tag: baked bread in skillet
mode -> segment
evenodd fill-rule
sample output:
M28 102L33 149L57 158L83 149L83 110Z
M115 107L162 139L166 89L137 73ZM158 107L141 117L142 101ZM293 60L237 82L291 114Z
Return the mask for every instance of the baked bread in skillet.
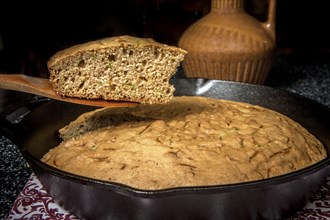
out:
M140 38L124 35L97 40L78 45L73 46L58 52L52 56L48 62L48 67L50 75L50 81L55 91L59 94L63 96L92 99L98 99L128 101L151 104L156 103L166 103L171 100L175 88L169 84L169 79L176 73L177 68L187 52L177 47L160 43L148 38Z
M321 142L298 123L280 113L258 106L245 103L201 97L187 97L183 96L173 98L168 104L142 105L126 108L103 108L83 114L60 131L63 141L60 145L52 149L43 157L42 161L61 170L92 178L125 184L136 188L149 190L189 186L204 186L237 183L264 179L292 172L311 165L325 158L327 153Z

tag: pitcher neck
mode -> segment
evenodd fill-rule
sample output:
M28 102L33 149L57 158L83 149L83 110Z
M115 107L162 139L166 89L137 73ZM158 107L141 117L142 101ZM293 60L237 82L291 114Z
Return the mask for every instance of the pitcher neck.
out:
M244 9L244 0L212 0L211 3L211 10L226 9L230 9L232 10L239 9L237 10Z

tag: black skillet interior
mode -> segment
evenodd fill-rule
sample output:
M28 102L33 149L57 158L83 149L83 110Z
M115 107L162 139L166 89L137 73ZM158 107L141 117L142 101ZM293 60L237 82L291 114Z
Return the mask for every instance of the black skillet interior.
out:
M187 217L196 216L216 219L217 217L234 218L251 216L251 218L284 216L289 215L304 204L305 200L309 198L324 182L326 177L329 173L329 158L316 165L295 173L272 179L242 184L236 184L224 186L183 188L155 191L146 191L133 189L122 185L103 182L68 174L52 168L40 162L39 159L51 148L57 145L60 140L57 135L58 129L69 123L82 113L96 108L94 107L77 105L56 101L50 101L32 111L17 127L18 131L21 135L16 135L15 139L23 154L28 160L42 183L52 196L68 209L84 217L118 217L122 218L129 217L136 217L138 210L145 210L151 208L158 211L141 214L141 219L151 219L156 214L161 214L166 218ZM281 90L263 86L216 80L194 79L180 79L171 81L176 89L175 95L199 95L251 103L277 111L300 123L325 144L328 152L330 152L330 109L316 102L301 96ZM81 209L87 201L83 198L77 199L82 194L79 190L66 197L59 194L65 194L60 187L75 188L80 186L84 193L88 192L94 195L102 195L96 199L103 203L112 204L115 208L102 209L92 203L88 204L95 211L87 211L90 209ZM115 198L126 205L125 210L103 196L105 191L109 190L109 197ZM251 205L251 203L268 203L272 206L270 210L261 205ZM246 211L237 212L230 206L235 207L239 206ZM277 193L277 199L270 197ZM175 203L180 204L179 211ZM198 200L195 200L194 195L198 195ZM127 210L128 206L135 207ZM219 207L219 203L223 204L220 209ZM301 189L296 189L299 184ZM288 200L286 202L276 200ZM210 211L212 208L217 211ZM123 199L120 195L125 195ZM242 203L244 197L246 201ZM145 199L149 199L146 204ZM182 214L183 210L187 214Z

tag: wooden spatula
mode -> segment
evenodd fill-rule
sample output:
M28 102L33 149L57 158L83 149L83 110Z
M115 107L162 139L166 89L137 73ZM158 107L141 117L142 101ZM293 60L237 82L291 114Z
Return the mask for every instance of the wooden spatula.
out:
M0 74L0 89L5 89L24 92L51 98L52 99L68 102L85 105L103 107L119 107L134 106L139 104L134 102L118 101L110 101L98 99L85 99L66 97L61 96L56 93L53 89L48 79L34 77L28 76L21 74Z

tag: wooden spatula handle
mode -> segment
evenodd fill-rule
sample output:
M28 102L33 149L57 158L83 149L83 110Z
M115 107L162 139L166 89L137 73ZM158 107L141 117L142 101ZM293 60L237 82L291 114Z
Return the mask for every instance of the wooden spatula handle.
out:
M21 74L0 74L0 89L5 89L19 91L38 95L58 100L68 102L85 105L104 107L119 107L134 106L139 103L120 101L109 101L98 99L85 99L66 97L61 96L56 93L53 89L49 79L40 78L28 76Z
M33 77L21 74L0 74L0 88L5 89L19 91L34 94L48 97L53 98L57 96L58 96L54 91L48 79Z

